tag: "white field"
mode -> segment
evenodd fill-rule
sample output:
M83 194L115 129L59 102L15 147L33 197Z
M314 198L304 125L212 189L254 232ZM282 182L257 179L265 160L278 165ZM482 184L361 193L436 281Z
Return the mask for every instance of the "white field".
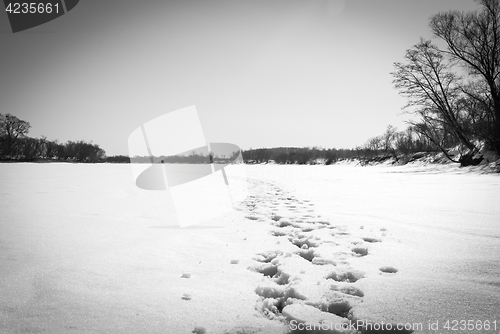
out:
M482 175L458 168L406 166L355 167L350 165L316 166L287 166L269 165L247 166L249 197L235 210L197 226L180 228L174 224L173 207L167 192L136 189L130 165L52 164L0 164L0 333L196 333L219 334L282 333L288 330L287 321L309 328L323 320L328 331L298 330L293 333L350 333L357 322L401 324L412 323L417 333L500 333L500 175ZM472 320L464 330L459 323L454 330L444 328L447 320Z

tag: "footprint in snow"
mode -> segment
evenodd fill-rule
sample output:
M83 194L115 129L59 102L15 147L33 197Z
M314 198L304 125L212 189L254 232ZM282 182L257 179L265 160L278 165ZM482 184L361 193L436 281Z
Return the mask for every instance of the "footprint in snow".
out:
M384 273L388 273L393 274L398 272L398 269L395 268L390 266L386 266L379 268L380 271Z
M198 327L195 327L193 331L192 332L192 333L199 334L206 334L207 332L205 328L197 326Z

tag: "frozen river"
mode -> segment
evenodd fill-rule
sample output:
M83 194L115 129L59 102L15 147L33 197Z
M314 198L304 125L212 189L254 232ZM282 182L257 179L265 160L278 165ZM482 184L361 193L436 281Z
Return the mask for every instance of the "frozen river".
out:
M322 308L320 290L311 293L313 288L333 281L331 271L361 273L356 282L339 282L361 292L335 305L349 305L345 312L335 312L332 319L344 322L359 320L382 323L409 324L419 333L500 333L500 176L465 172L461 169L401 166L356 167L348 165L316 166L247 165L251 197L240 207L199 227L180 229L171 222L172 207L165 192L136 189L129 165L41 164L0 164L0 333L190 333L198 327L198 333L239 333L283 333L285 320L311 321ZM256 258L267 251L276 251L271 263L278 272L268 278ZM280 209L288 210L291 226L271 219ZM280 301L278 311L266 305L266 297ZM281 284L276 289L258 288L266 284ZM381 271L382 267L395 268L395 274ZM469 321L469 328L461 328L460 320ZM328 223L328 229L318 223L318 219ZM271 311L276 313L274 319L265 316ZM299 214L306 218L294 220Z

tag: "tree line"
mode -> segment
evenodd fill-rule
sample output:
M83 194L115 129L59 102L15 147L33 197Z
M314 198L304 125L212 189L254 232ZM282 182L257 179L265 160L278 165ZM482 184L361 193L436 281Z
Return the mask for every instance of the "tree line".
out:
M239 155L239 151L233 152L228 156L218 156L211 152L204 154L194 151L189 155L157 156L159 157L141 156L130 157L122 155L112 156L106 156L105 151L97 145L83 141L69 141L65 143L49 140L45 137L37 138L28 137L27 133L31 127L29 123L9 114L0 114L0 160L29 161L67 161L71 162L152 163L230 163ZM441 150L430 138L422 133L414 124L403 131L398 131L394 126L388 126L386 130L382 135L371 138L365 144L354 149L328 149L316 147L309 148L285 147L242 150L242 156L245 163L263 163L274 162L280 164L324 164L328 165L344 159L358 159L362 162L381 161L391 157L398 161L401 157L423 152L435 152ZM457 144L457 140L452 136L448 136L442 140L444 147L451 147ZM448 151L447 155L451 157L453 155Z
M419 152L436 152L440 150L429 138L425 136L416 129L415 126L410 126L402 131L398 131L396 127L389 125L384 133L381 135L373 137L367 140L365 144L356 149L361 153L359 157L367 159L382 156L391 156L397 159L399 156L407 156ZM446 147L452 147L453 145L450 141Z
M177 163L200 164L209 164L211 163L228 164L234 161L238 156L240 152L238 151L232 152L229 156L223 155L218 155L213 152L209 152L206 154L199 152L192 151L191 154L183 154L164 156L166 155L156 156L135 156L130 158L126 157L130 160L121 162L146 163ZM116 162L114 161L108 161L111 162Z
M278 148L270 148L250 149L242 152L243 159L245 163L263 163L274 162L280 164L324 164L329 165L341 159L355 158L359 155L359 151L355 149L328 149L315 147L309 148L280 147Z
M52 141L43 136L40 138L34 138L27 136L31 126L29 122L20 119L10 114L0 114L0 160L29 161L43 160L62 161L87 162L97 162L102 161L105 157L105 151L96 144L83 141L68 141L65 143L60 143L56 140Z

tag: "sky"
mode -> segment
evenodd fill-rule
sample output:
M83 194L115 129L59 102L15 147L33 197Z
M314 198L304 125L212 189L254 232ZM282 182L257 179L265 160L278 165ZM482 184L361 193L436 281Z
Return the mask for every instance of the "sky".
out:
M170 112L195 105L208 143L233 143L243 149L267 147L298 147L353 148L382 133L389 124L403 130L411 116L401 111L406 102L392 86L393 63L403 61L405 52L422 38L432 38L428 23L429 18L440 11L477 9L477 4L471 0L315 0L235 1L81 0L78 5L66 14L50 22L22 32L12 33L6 13L0 13L0 114L10 113L32 124L29 135L35 137L43 135L52 140L86 140L99 145L109 155L128 154L128 136L146 122Z

